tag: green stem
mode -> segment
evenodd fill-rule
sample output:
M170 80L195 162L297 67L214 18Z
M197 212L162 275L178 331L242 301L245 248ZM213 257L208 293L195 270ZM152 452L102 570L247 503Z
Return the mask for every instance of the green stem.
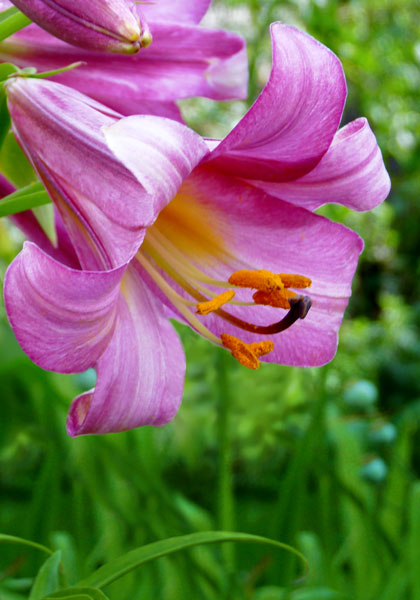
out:
M225 350L220 349L217 353L216 363L217 371L218 406L218 417L217 421L219 454L218 475L217 527L224 531L231 531L235 530L233 481L232 468L232 450L230 432L230 426L232 402L232 391L229 384L229 371L231 363L230 357ZM223 548L223 553L230 582L230 588L235 572L235 549L233 545L229 545Z
M19 31L28 25L31 24L31 20L22 13L13 7L0 14L0 41L4 40L15 33Z

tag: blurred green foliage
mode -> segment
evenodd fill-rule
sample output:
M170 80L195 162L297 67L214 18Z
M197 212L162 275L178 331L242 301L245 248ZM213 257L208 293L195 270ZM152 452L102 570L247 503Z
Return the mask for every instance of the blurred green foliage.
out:
M420 6L416 0L216 0L206 23L235 30L247 37L251 70L250 101L255 98L268 76L271 62L268 24L276 19L294 24L310 32L342 58L350 89L344 123L360 115L367 116L380 142L394 185L388 202L367 214L355 214L342 207L324 207L320 212L359 231L366 245L354 285L354 293L341 332L339 353L326 368L301 370L267 365L252 373L229 359L224 391L219 380L220 351L180 326L187 354L188 368L183 406L172 424L162 429L147 428L122 434L70 440L64 432L65 414L72 397L92 385L92 373L66 377L38 370L21 352L1 312L0 366L2 409L0 424L0 531L38 541L62 552L64 586L77 582L103 563L135 547L165 537L218 527L220 408L224 393L231 398L231 416L228 426L233 472L235 529L272 537L298 547L307 556L311 570L304 580L295 581L299 573L297 561L288 555L242 544L229 554L213 548L200 548L151 564L105 589L112 600L245 598L255 600L420 600L420 340L420 238L417 227L420 222L420 118L418 95L420 83ZM0 599L17 600L28 597L32 579L44 559L34 550L0 546ZM188 122L206 136L224 135L246 110L245 102L218 103L195 99L182 104ZM3 273L23 239L4 219L0 223L0 267Z

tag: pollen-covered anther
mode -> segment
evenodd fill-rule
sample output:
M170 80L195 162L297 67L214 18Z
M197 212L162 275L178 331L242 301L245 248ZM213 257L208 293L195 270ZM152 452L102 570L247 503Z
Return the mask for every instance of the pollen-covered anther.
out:
M212 312L217 310L230 301L235 295L235 290L227 290L209 301L198 303L196 313L202 315L206 315Z
M240 270L233 273L229 278L229 284L241 287L255 289L269 293L274 291L283 289L285 286L280 276L264 269L260 270Z
M260 365L259 357L270 353L274 348L274 343L270 340L266 340L259 342L255 342L248 344L233 336L228 334L221 334L221 340L224 347L231 351L232 356L245 367L252 369L258 369Z
M282 289L284 290L279 290L269 293L261 291L258 291L253 294L253 299L255 304L271 306L277 308L290 309L290 305L289 298L297 297L296 293L288 289Z
M312 281L307 277L301 275L280 273L279 276L283 283L284 287L289 288L303 289L311 286Z

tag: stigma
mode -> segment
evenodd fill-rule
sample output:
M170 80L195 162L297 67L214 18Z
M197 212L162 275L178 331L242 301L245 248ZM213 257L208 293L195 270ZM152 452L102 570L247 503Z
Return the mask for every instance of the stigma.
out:
M259 368L261 358L274 350L275 342L271 338L290 328L297 320L305 318L311 307L311 298L294 290L303 290L311 285L311 280L307 277L299 274L275 273L265 269L256 270L244 269L233 272L226 281L215 280L201 270L191 259L156 228L152 227L148 232L141 248L137 255L137 260L170 303L196 331L214 343L229 350L234 358L245 367L252 369ZM228 310L232 306L241 306L254 307L257 316L263 305L288 311L277 321L269 325L261 325L243 320ZM221 333L220 338L206 327L206 318L208 314L229 325L229 333ZM260 336L270 336L266 339L248 342L241 341L241 331ZM238 288L251 290L249 301L236 300L235 294Z

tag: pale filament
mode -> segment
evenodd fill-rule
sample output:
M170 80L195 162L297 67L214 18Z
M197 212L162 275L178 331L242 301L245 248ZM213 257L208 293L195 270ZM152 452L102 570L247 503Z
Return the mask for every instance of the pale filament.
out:
M210 297L216 297L218 293L199 283L204 282L214 286L226 289L236 289L236 286L230 284L226 281L215 280L209 277L192 264L183 253L159 232L155 228L154 231L149 230L147 236L142 245L142 249L147 252L160 267L165 271L183 288L182 281L185 281L198 290ZM234 300L230 300L228 304L243 306L253 306L255 302L247 302Z
M138 261L156 284L178 310L191 325L194 328L206 338L218 345L221 346L221 340L202 324L200 320L187 308L185 299L181 296L168 284L164 278L153 266L148 259L147 256L141 251L137 253L136 257Z

